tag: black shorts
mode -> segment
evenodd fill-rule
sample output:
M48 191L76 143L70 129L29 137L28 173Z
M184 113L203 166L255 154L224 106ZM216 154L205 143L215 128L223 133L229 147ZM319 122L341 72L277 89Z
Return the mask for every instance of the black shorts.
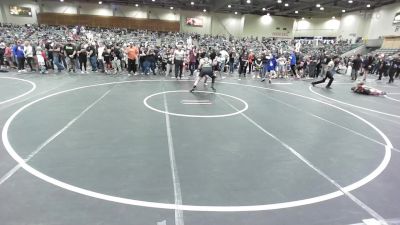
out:
M205 75L212 77L214 76L213 69L210 67L205 67L207 68L202 68L199 75L201 77L207 76Z

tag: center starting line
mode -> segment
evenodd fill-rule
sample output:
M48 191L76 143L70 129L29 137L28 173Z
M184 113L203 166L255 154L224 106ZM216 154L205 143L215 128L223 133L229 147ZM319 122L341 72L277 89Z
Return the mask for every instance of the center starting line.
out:
M181 104L190 105L210 105L213 103L208 100L183 100L182 99Z

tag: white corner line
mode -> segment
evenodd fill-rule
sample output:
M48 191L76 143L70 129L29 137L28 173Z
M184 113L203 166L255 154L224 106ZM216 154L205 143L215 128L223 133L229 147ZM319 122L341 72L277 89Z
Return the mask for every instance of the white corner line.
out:
M81 188L56 179L41 172L29 165L20 157L11 144L8 135L8 131L13 121L22 111L35 104L48 98L82 89L117 84L141 82L158 82L164 80L134 80L130 81L126 81L102 83L79 87L62 91L48 95L24 105L11 115L4 125L2 131L2 140L6 150L13 159L18 162L23 169L42 180L51 184L72 192L86 196L107 201L129 205L153 208L190 211L215 212L239 212L262 211L289 208L313 204L333 199L344 195L342 192L338 191L304 199L276 203L256 205L227 206L187 205L180 205L165 203L154 202L138 200L109 195ZM386 144L384 157L379 165L370 173L365 177L343 188L347 191L353 191L365 185L373 180L381 174L386 168L390 162L393 145L386 135L374 125L365 119L347 110L340 107L321 100L290 92L269 88L251 85L225 82L218 82L244 87L249 87L262 89L299 97L323 104L335 108L351 115L360 120L376 131L384 140Z
M28 91L20 95L10 99L0 102L0 105L10 102L23 97L33 92L36 88L37 87L35 83L31 81L23 79L11 77L0 77L0 79L9 79L21 81L26 82L32 85L32 88Z
M28 162L47 146L49 144L53 141L70 127L78 120L88 111L99 102L107 95L109 94L111 90L109 90L105 93L95 101L86 108L74 118L65 125L65 126L50 137L44 142L34 151L26 158L23 160L25 164L26 163ZM17 165L0 178L0 186L4 183L11 177L21 168L21 164L17 164Z

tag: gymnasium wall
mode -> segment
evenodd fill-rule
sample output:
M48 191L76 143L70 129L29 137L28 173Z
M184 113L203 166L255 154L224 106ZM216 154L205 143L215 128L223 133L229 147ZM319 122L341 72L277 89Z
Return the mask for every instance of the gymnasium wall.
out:
M390 36L400 36L400 28L399 30L398 28L396 32L396 26L392 24L396 13L400 11L400 3L397 3L385 6L373 10L371 21L369 27L368 26L367 37L369 39L378 39L379 37Z
M338 32L340 27L341 22L339 19L335 19L329 18L331 19L321 18L314 18L310 19L309 18L302 20L304 19L295 20L294 23L293 28L294 36L297 37L310 37L319 36L330 37L334 37L338 36Z

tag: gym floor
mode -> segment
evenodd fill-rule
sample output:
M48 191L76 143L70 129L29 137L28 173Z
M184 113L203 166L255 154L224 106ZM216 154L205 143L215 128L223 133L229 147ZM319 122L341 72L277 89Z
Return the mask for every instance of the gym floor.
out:
M102 74L56 75L18 74L11 72L0 74L0 122L3 143L0 147L0 225L11 225L226 225L290 225L400 224L400 175L400 88L398 79L392 86L369 77L368 85L389 92L387 97L364 96L352 93L350 89L353 85L348 77L336 75L332 90L322 86L310 87L311 80L275 80L270 84L249 78L240 80L232 77L217 80L215 93L201 83L195 93L189 93L193 79L178 80L157 76L107 76Z

